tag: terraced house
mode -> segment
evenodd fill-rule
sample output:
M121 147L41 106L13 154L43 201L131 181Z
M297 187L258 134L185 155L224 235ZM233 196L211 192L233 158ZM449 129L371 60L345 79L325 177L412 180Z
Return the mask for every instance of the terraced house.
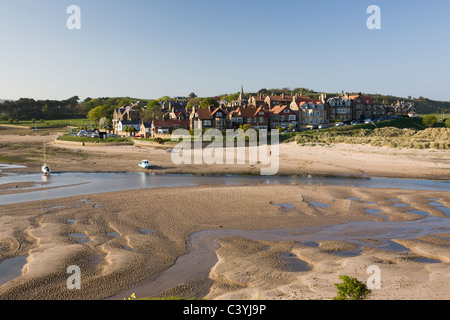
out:
M311 100L309 101L304 101L300 103L301 112L301 116L300 123L299 127L303 129L311 129L316 128L320 125L328 124L329 121L327 115L326 109L324 104L319 100Z
M372 98L368 96L364 96L360 93L357 95L349 96L349 97L352 102L353 113L353 117L351 117L355 120L362 120L366 118L371 118L374 116L373 111L373 102Z
M193 107L189 118L190 124L190 129L192 130L199 129L203 130L204 129L216 128L222 131L226 130L229 126L227 118L227 114L225 112L222 108L214 108L212 105L207 108L201 108Z
M256 129L268 129L269 125L269 117L268 112L263 109L265 108L249 105L246 107L240 107L236 109L231 111L228 115L229 122L232 129L237 129L241 125L247 124Z
M299 124L296 113L287 105L278 105L269 110L269 120L270 126L273 130L278 127L285 129L289 128L290 126L297 127Z
M349 97L348 93L336 97L328 98L328 100L325 94L321 95L321 102L328 105L328 116L329 120L335 120L343 122L347 122L351 121L353 116L352 109L352 102Z

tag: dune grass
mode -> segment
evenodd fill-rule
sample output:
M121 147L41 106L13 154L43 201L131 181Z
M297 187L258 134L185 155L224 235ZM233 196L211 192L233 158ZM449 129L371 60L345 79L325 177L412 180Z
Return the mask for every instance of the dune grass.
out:
M450 150L450 128L441 127L431 128L425 128L419 119L401 118L393 120L378 122L375 124L366 124L351 126L347 126L322 130L316 130L306 131L295 135L286 140L288 142L296 142L300 144L307 144L311 145L320 144L349 143L347 144L368 144L374 146L385 146L395 148L428 149L428 148L444 150Z

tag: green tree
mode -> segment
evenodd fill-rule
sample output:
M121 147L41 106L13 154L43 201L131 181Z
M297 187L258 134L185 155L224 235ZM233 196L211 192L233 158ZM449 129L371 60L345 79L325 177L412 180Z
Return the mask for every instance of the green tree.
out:
M168 101L172 99L168 96L164 96L162 97L158 99L156 99L160 102Z
M207 108L212 105L212 106L216 108L219 107L219 102L213 98L211 97L203 99L201 103L200 102L200 107L203 108Z
M96 107L88 112L87 118L91 120L95 120L96 121L100 119L105 116L104 112L105 108L104 106L98 106L100 107Z
M425 115L422 121L424 125L430 128L434 126L434 125L437 121L437 118L435 116L431 115Z
M447 118L447 120L446 118L444 122L446 127L449 128L450 128L450 118Z
M197 95L193 92L192 91L189 95L189 98L194 99L192 98L197 98Z
M161 117L163 113L161 109L160 101L159 103L158 100L150 100L147 105L147 107L140 110L140 114L141 118L144 122L149 122L153 120L155 120Z
M344 282L339 284L334 284L338 290L337 296L332 300L362 300L366 299L371 292L366 285L355 278L343 275L338 278Z
M192 107L197 106L199 106L201 103L201 99L197 98L192 98L190 99L189 99L186 106L188 109L192 109Z
M238 100L240 93L239 91L238 93L230 94L228 97L227 101L229 102Z
M54 108L50 106L47 104L46 104L42 107L41 111L45 118L48 119L52 119L54 118L56 113Z

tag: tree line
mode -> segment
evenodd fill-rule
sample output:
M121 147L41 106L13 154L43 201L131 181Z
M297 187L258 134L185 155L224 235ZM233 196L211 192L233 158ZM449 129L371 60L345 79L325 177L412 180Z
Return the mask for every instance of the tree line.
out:
M5 121L11 119L23 120L27 121L33 119L45 119L49 120L53 119L76 118L85 115L85 113L82 107L78 102L79 98L75 96L65 100L36 100L28 98L24 98L14 101L5 101L0 104L0 120Z

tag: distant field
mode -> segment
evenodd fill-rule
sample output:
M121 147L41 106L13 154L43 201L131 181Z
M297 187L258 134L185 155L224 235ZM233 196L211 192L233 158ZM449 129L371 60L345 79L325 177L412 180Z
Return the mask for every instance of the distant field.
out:
M431 115L435 116L438 121L439 122L440 122L442 118L442 114L441 113L438 113L434 114L422 114L418 116L423 117L427 115ZM443 116L444 119L446 119L450 118L450 113L444 113Z
M90 120L89 120L85 118L81 119L68 119L48 120L44 120L44 122L40 122L39 120L34 123L31 121L20 121L16 123L11 123L8 121L0 121L0 124L13 125L30 127L31 128L58 128L70 126L80 126L87 123L89 124Z

